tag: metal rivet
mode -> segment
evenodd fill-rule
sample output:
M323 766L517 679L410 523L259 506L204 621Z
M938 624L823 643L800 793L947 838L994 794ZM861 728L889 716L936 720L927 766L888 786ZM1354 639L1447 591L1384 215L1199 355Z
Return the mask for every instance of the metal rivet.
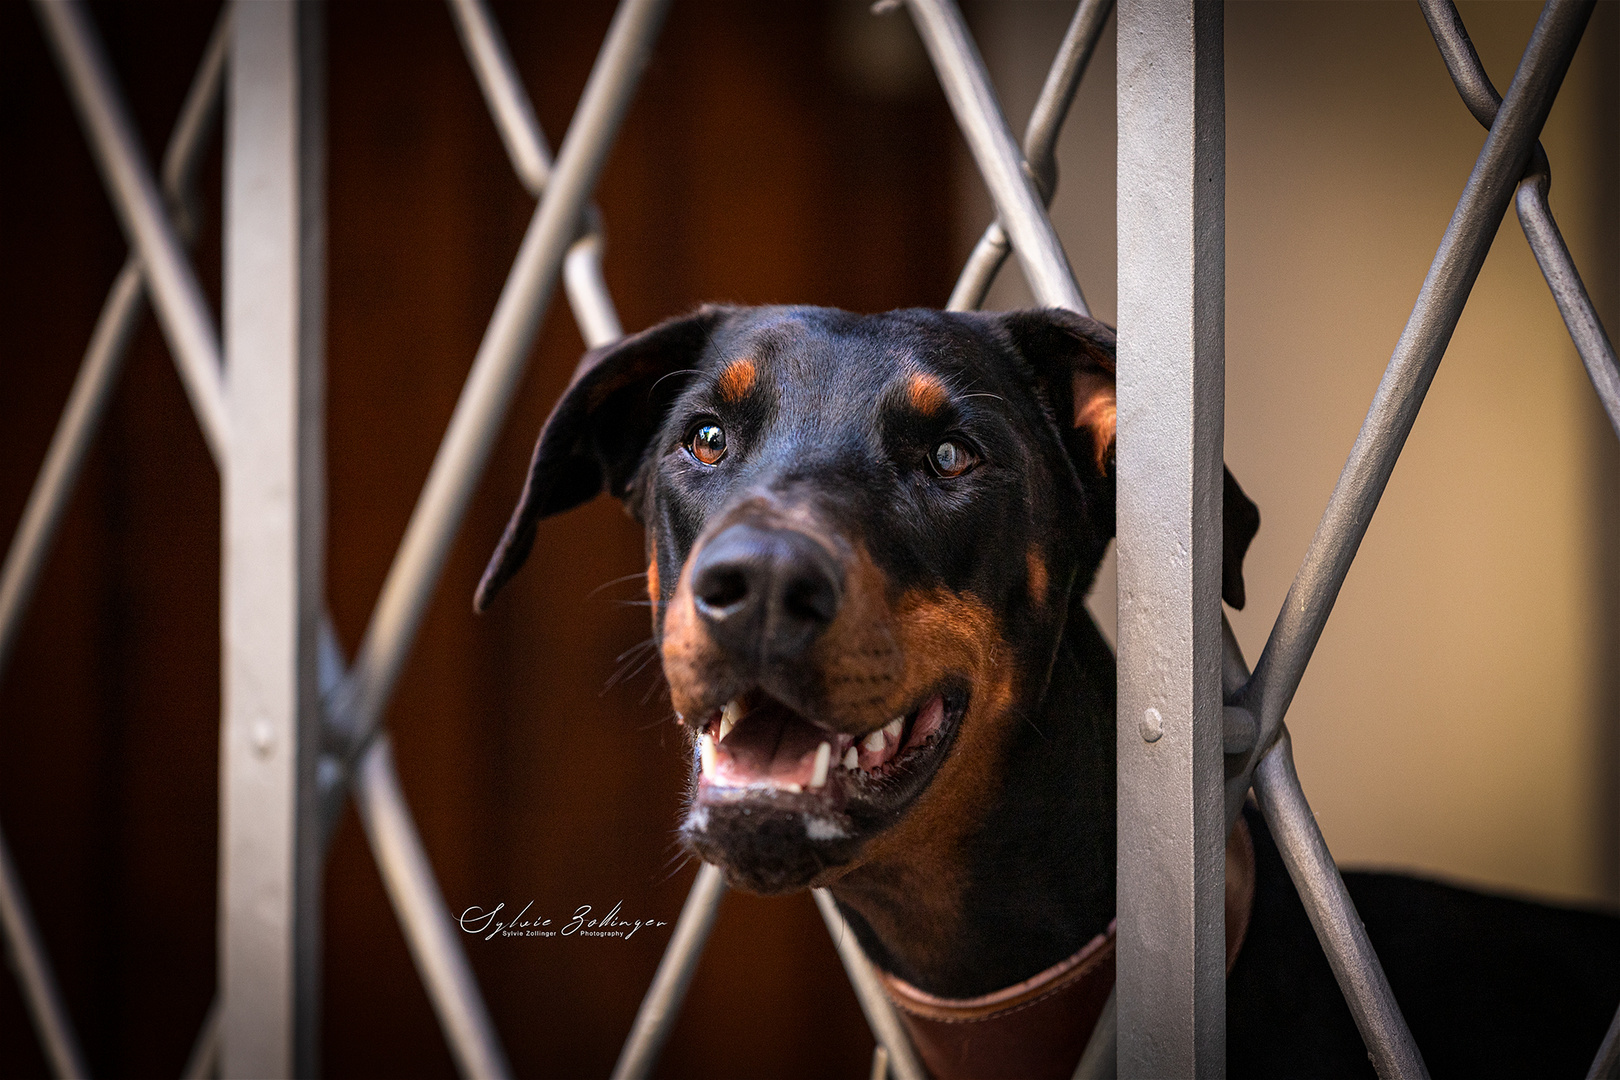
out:
M274 730L270 722L266 719L259 719L253 723L251 731L251 743L254 753L261 758L267 758L271 753L274 746Z
M1140 733L1145 742L1153 743L1163 736L1163 723L1161 713L1155 708L1149 707L1145 712L1140 725Z

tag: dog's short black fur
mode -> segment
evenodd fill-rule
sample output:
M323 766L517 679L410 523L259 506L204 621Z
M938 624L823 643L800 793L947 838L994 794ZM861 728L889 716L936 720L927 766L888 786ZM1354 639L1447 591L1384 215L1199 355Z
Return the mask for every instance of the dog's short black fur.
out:
M1113 532L1114 335L1102 324L1061 311L961 314L914 310L865 317L822 308L706 308L587 355L542 432L522 499L477 594L480 609L527 557L539 521L609 490L647 527L652 618L676 712L693 737L693 786L682 838L737 886L767 893L828 886L875 963L926 992L955 999L996 991L1068 957L1110 923L1115 897L1115 679L1113 655L1081 603ZM1620 920L1481 896L1406 878L1350 874L1349 885L1434 1075L1580 1075L1620 997ZM1258 864L1249 934L1228 982L1229 1073L1235 1076L1371 1076L1366 1053L1263 822L1250 812ZM1259 516L1228 475L1223 595L1242 606L1241 560Z

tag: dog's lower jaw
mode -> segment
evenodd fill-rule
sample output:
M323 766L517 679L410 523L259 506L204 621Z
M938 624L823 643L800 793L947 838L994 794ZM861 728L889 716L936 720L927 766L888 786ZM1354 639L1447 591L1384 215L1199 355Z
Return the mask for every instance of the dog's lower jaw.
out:
M1114 918L1115 838L1114 664L1111 652L1082 608L1070 622L1040 708L1025 722L1013 727L998 770L1019 782L996 784L994 800L969 831L952 832L920 819L907 836L896 830L893 843L873 844L865 858L829 886L865 951L876 965L928 993L949 998L975 997L1012 985L1075 953Z
M837 835L846 827L834 819L804 811L785 810L779 813L761 814L746 806L698 805L691 808L679 831L683 844L722 870L728 886L761 895L778 895L820 886L840 873L848 862L857 856L862 843L854 837Z

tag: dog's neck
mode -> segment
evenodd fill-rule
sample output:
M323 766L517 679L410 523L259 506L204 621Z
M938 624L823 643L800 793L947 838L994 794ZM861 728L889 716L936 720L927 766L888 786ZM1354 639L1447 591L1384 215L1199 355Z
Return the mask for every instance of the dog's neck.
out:
M1009 730L1007 748L982 825L964 836L939 830L908 851L869 860L830 886L862 946L876 965L929 993L954 998L978 996L1011 985L1075 953L1111 922L1115 906L1115 670L1113 654L1083 606L1075 599L1044 693Z

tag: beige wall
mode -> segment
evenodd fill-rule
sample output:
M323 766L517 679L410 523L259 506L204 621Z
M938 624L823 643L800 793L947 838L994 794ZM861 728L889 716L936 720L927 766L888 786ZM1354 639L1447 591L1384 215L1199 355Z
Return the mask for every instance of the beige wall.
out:
M1617 886L1615 623L1614 443L1521 232L1509 213L1289 715L1300 773L1330 845L1343 864L1419 870L1463 882L1566 900L1614 903ZM1261 508L1264 523L1247 562L1249 606L1232 620L1251 663L1259 654L1484 138L1453 90L1415 3L1227 4L1227 462ZM1577 259L1606 309L1615 308L1616 10L1602 4L1546 129L1555 210ZM1096 315L1115 316L1113 29L1095 58L1062 141L1055 218ZM985 2L969 10L1015 126L1021 129L1071 5ZM1517 2L1464 5L1463 15L1491 76L1504 90L1540 6ZM971 210L960 226L963 252L988 217L980 187L963 164ZM1028 303L1015 271L996 288L991 307ZM1106 574L1092 603L1111 628L1112 578Z

